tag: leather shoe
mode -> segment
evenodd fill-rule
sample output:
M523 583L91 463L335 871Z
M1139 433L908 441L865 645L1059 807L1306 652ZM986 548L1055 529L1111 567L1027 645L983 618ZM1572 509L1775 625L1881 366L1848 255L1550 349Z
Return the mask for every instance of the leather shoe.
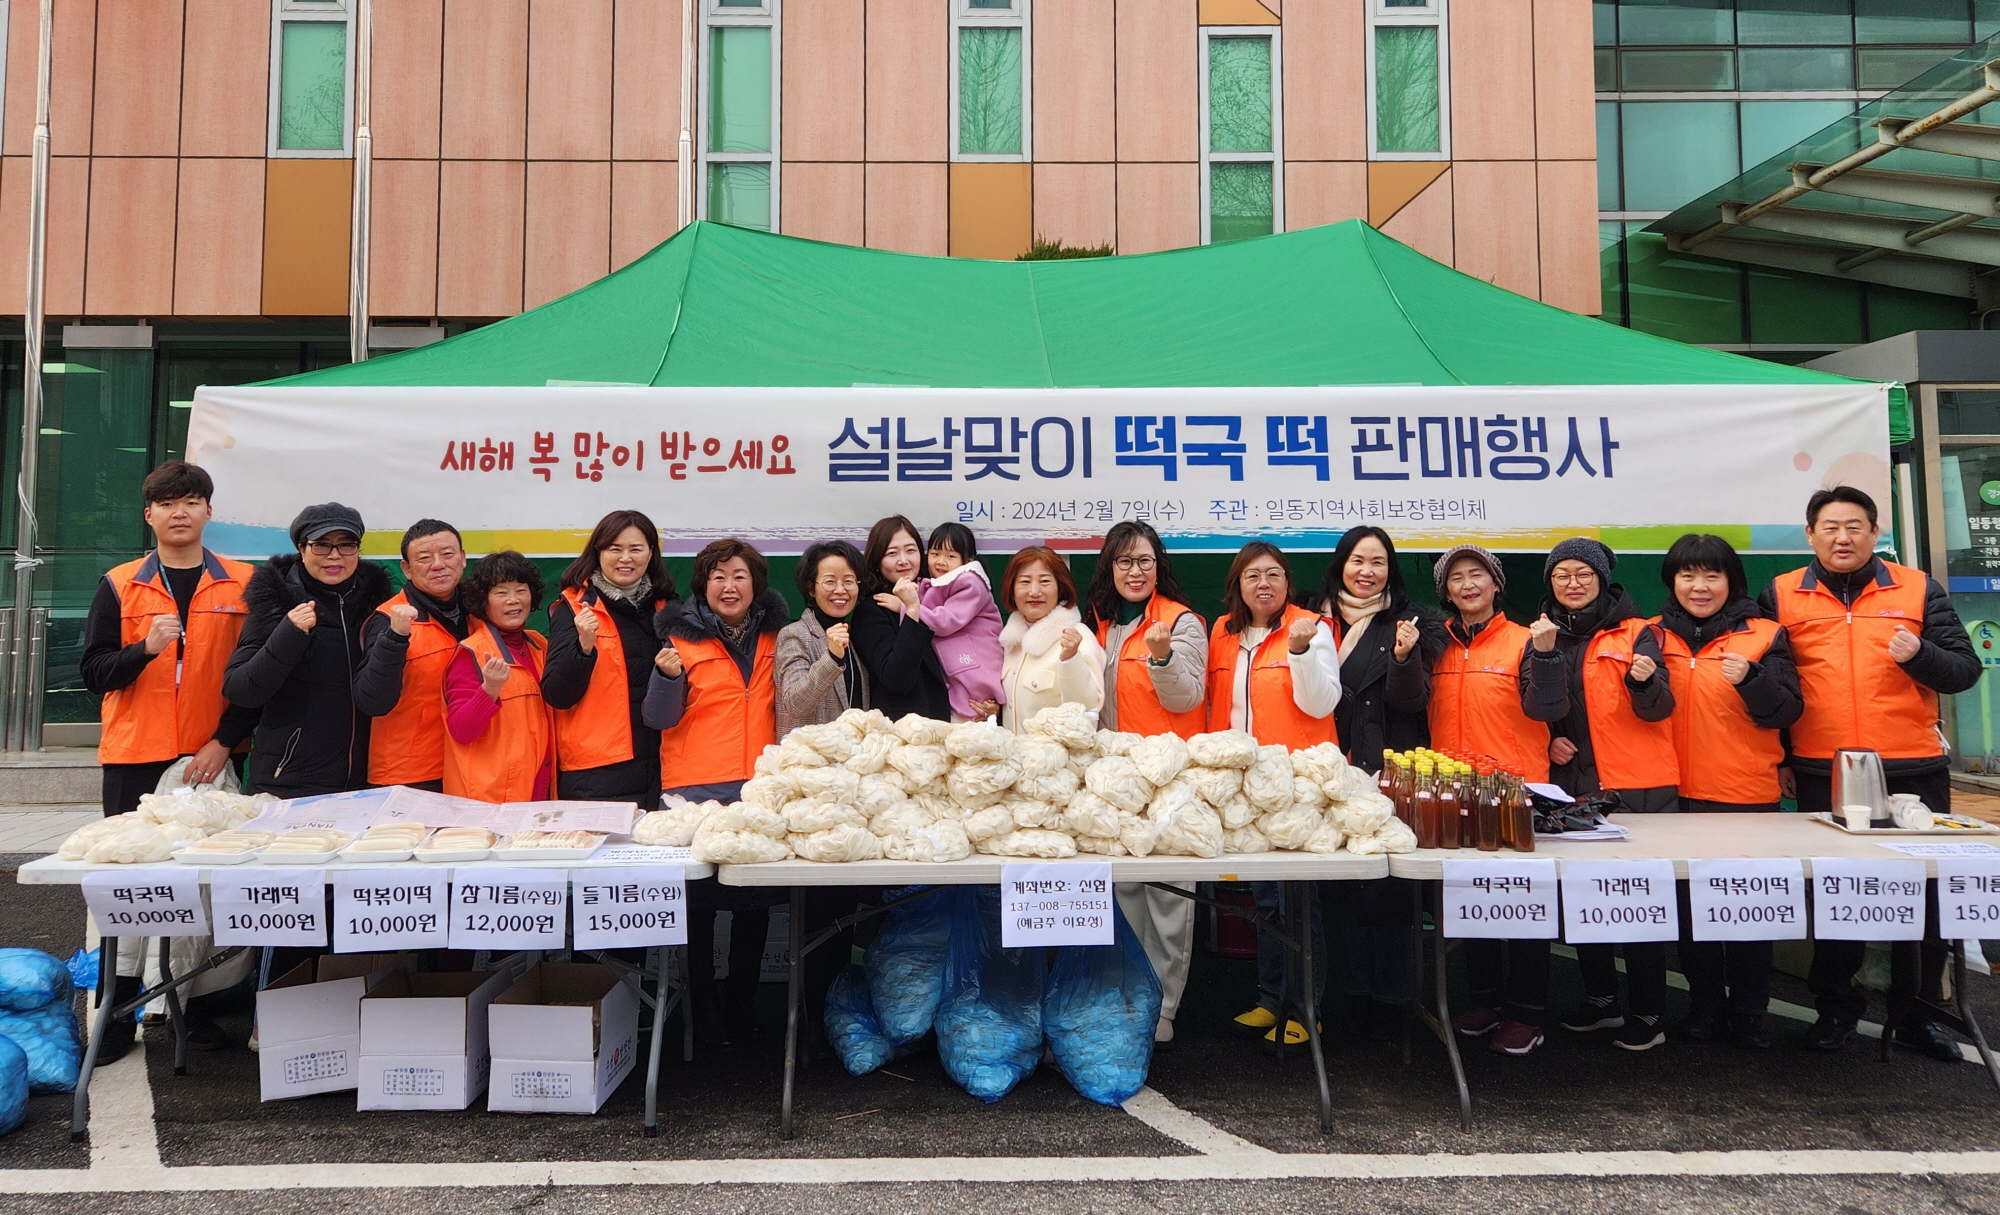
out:
M1960 1062L1963 1057L1959 1044L1940 1026L1926 1017L1907 1022L1895 1031L1894 1039L1897 1044L1917 1051L1930 1057L1945 1062Z
M1721 1040L1729 1030L1728 1021L1722 1012L1715 1010L1695 1010L1677 1027L1679 1036L1697 1042L1711 1042Z
M1728 1042L1738 1048L1754 1050L1769 1050L1773 1044L1772 1040L1763 1028L1763 1016L1737 1016L1730 1019Z
M1802 1045L1809 1049L1824 1052L1834 1052L1842 1049L1850 1043L1855 1034L1854 1025L1822 1015L1802 1040Z

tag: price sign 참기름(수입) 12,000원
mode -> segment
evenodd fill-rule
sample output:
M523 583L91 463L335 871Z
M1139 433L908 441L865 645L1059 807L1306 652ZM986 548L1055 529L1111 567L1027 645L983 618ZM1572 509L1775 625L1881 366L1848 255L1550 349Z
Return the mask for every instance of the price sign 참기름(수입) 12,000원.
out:
M1115 919L1111 866L1108 862L1009 863L1002 868L1001 894L1002 947L1111 945L1114 941Z
M448 947L449 878L443 867L406 866L399 868L335 870L330 873L334 891L334 949L336 953L431 949Z
M1557 866L1554 859L1443 859L1443 936L1458 939L1554 939L1559 933Z
M299 946L324 948L328 943L328 921L324 893L324 871L317 868L212 870L210 876L210 895L214 921L213 936L216 946Z
M163 937L200 935L208 932L208 916L202 900L198 870L192 867L180 870L150 869L134 872L97 872L85 874L80 884L90 913L96 918L101 934L107 937Z
M1813 937L1825 940L1895 941L1923 939L1925 927L1927 874L1926 861L1915 859L1860 859L1812 857L1810 889L1813 897Z
M456 872L451 895L450 940L452 949L477 950L555 950L565 946L568 926L568 871L555 869L467 867Z
M573 948L580 950L678 945L687 943L687 892L682 865L642 865L622 867L601 867L572 871Z
M1687 863L1692 939L1698 941L1752 941L1805 939L1808 921L1803 864L1796 858L1758 858L1754 859L1690 859Z

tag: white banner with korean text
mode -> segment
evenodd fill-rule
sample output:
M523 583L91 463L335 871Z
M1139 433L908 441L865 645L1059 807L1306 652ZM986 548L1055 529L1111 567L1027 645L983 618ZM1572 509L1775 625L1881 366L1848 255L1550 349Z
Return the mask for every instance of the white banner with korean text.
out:
M508 547L543 556L573 555L597 519L614 508L642 508L664 527L667 552L688 555L716 536L739 536L774 554L796 553L820 538L860 539L875 518L904 513L924 529L952 519L969 524L992 553L1035 543L1090 550L1115 522L1143 517L1178 551L1230 551L1259 536L1296 549L1330 548L1349 526L1377 524L1419 550L1468 540L1506 551L1540 551L1562 536L1595 533L1619 550L1661 551L1683 530L1717 531L1746 551L1802 551L1803 502L1824 484L1849 483L1889 501L1886 386L1834 382L1773 385L1063 389L545 387L541 388L201 388L196 394L186 450L217 482L210 547L245 558L286 550L285 525L309 501L341 500L364 512L372 555L394 555L402 529L426 516L456 523L473 553Z

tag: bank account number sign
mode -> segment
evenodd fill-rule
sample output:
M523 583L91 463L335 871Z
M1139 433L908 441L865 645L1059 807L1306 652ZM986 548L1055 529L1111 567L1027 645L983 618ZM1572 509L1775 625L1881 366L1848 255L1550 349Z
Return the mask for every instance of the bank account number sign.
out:
M1001 888L1002 947L1113 945L1115 918L1110 864L1106 862L1014 863L1003 866Z

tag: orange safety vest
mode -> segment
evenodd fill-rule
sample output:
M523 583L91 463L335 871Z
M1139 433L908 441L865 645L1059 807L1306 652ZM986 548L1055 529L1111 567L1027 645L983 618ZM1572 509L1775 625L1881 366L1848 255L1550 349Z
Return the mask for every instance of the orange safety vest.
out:
M1465 646L1454 636L1431 670L1432 689L1428 710L1432 746L1442 750L1492 756L1504 770L1539 784L1549 781L1549 727L1528 717L1521 707L1520 666L1531 637L1526 627L1497 615Z
M753 765L765 746L776 742L774 658L776 633L759 632L750 681L746 686L735 660L720 639L696 641L670 638L681 658L686 682L683 716L678 724L662 733L660 749L662 784L667 789L747 780L752 774Z
M634 756L626 667L619 629L595 588L578 587L565 590L562 596L577 616L586 611L594 612L599 620L595 660L583 698L570 708L555 710L558 766L562 772L574 772L630 761Z
M1143 613L1126 636L1114 661L1119 662L1116 690L1117 723L1119 730L1146 735L1173 733L1185 739L1206 729L1206 713L1201 704L1182 712L1166 711L1153 689L1148 669L1151 653L1145 643L1145 634L1155 622L1172 626L1192 609L1156 594L1150 598ZM1096 630L1100 648L1106 645L1112 622L1100 619Z
M504 657L511 669L499 696L499 711L480 735L470 743L459 743L444 731L444 793L492 803L529 801L533 798L536 778L550 756L553 732L551 713L543 699L536 669L520 664L493 624L477 620L469 637L462 643L482 665L487 658ZM545 637L531 630L526 633L532 649L546 653Z
M444 773L444 741L448 734L444 723L442 690L445 673L460 643L447 627L422 611L410 630L402 677L402 693L394 709L374 722L370 732L369 781L376 785L414 785L441 779ZM410 603L402 591L376 609L385 618L392 607Z
M1810 566L1778 577L1773 583L1778 623L1787 628L1805 707L1789 733L1794 754L1828 761L1839 748L1871 748L1885 759L1931 758L1944 754L1937 693L1912 679L1887 653L1888 642L1898 625L1922 637L1927 577L1920 571L1884 561L1873 585L1863 589L1850 608L1818 582Z
M1624 682L1636 654L1636 641L1643 633L1656 627L1644 619L1632 618L1595 634L1582 650L1582 688L1598 780L1603 789L1645 789L1673 786L1678 784L1678 764L1670 721L1645 722L1634 711Z
M1287 605L1279 621L1253 654L1249 663L1249 723L1252 735L1262 744L1281 744L1293 749L1304 749L1323 742L1337 742L1337 733L1332 713L1323 718L1311 717L1298 710L1293 695L1287 632L1297 619L1319 620L1317 614L1295 605ZM1236 665L1241 647L1238 634L1228 632L1226 618L1216 620L1210 635L1208 729L1214 731L1230 730Z
M204 572L191 599L182 644L163 647L132 684L102 696L99 762L123 764L169 761L193 753L211 741L227 704L222 692L224 673L246 618L242 592L253 571L250 565L221 558L203 549ZM105 574L119 598L121 643L127 646L144 640L155 616L178 612L156 553L118 566Z
M1722 658L1733 653L1755 663L1768 651L1781 626L1767 619L1749 619L1744 628L1716 637L1695 654L1681 636L1663 628L1663 651L1675 701L1671 721L1680 774L1679 795L1693 800L1745 804L1775 803L1780 797L1777 769L1785 757L1779 731L1755 725L1738 691L1722 674Z

